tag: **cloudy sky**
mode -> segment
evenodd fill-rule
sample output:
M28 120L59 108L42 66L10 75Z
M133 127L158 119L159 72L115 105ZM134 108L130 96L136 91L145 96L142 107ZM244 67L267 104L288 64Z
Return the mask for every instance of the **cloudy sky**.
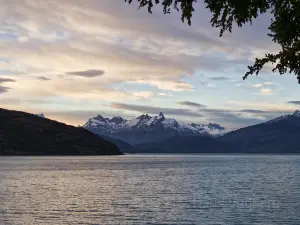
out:
M228 127L240 127L261 122L296 110L300 104L300 88L294 75L279 76L271 73L270 67L266 67L258 77L252 76L245 81L241 79L247 69L247 65L252 65L254 58L278 50L278 46L273 43L267 35L267 28L270 22L270 16L264 14L250 26L239 28L234 27L232 34L226 34L220 39L218 29L209 26L210 14L199 4L193 17L192 26L181 23L179 14L175 12L165 16L160 8L156 8L151 16L146 9L137 10L137 4L128 5L121 0L0 0L0 107L25 111L33 113L44 113L47 117L70 124L81 125L90 117L99 114L106 116L118 115L131 118L143 113L156 114L162 110L166 116L199 123L216 122Z

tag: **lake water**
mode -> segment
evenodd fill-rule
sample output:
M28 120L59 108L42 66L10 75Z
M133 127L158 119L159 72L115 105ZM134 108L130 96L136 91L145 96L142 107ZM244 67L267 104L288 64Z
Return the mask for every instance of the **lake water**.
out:
M6 157L0 158L0 224L16 225L63 224L174 224L225 225L300 225L300 156L240 155L128 155L126 156L98 157Z

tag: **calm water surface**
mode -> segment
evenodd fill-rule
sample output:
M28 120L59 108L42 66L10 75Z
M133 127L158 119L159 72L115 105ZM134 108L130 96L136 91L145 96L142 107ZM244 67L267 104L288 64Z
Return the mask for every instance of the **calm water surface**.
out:
M0 157L0 224L24 225L51 224L189 224L214 225L300 225L300 156L287 156L207 155L138 155L128 156L100 157Z

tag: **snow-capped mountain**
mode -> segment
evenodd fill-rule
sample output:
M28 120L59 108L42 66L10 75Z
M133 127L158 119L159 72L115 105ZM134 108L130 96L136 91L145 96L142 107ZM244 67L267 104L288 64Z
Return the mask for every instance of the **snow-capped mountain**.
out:
M300 111L298 110L297 109L294 113L282 116L266 122L266 124L276 123L276 122L288 120L294 118L299 118L300 120Z
M36 114L36 116L38 116L42 118L45 118L45 116L42 112L41 114Z
M151 117L147 114L143 114L135 119L127 120L121 117L105 118L100 115L89 119L88 121L83 127L99 135L103 135L122 140L132 144L135 144L147 142L151 142L164 139L169 137L176 136L218 136L222 135L226 132L225 128L217 124L210 123L206 125L207 124L198 124L192 123L188 124L179 122L172 118L166 118L163 113L159 113L159 115Z

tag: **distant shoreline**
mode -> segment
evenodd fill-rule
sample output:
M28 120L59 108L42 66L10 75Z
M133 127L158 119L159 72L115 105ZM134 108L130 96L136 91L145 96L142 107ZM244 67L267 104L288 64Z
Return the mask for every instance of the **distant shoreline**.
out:
M290 155L300 156L300 154L298 153L135 153L137 154L129 153L124 153L126 154L118 155L20 155L0 155L0 158L19 157L46 157L44 158L53 157L103 157L114 157L119 156L117 157L128 156L216 156L220 155L224 156L229 155L227 156L241 155L246 156L244 155L251 156L261 156L265 155L276 156L286 156L284 155L292 156Z

